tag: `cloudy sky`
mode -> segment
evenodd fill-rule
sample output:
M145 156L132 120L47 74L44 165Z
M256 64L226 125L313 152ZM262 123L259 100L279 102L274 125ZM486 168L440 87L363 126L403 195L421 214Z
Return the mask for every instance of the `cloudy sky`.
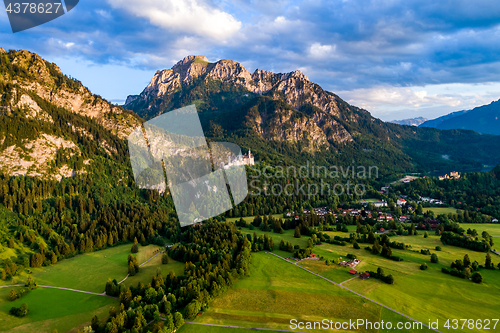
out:
M377 0L290 1L282 0L239 0L229 1L207 0L81 0L77 7L62 17L39 27L13 34L5 12L0 15L0 47L7 49L28 49L59 65L65 73L80 80L95 93L117 103L122 103L127 95L140 93L157 69L169 68L188 54L203 54L211 61L230 59L243 63L248 70L263 69L282 73L300 69L313 81L355 105L367 109L375 116L385 120L410 118L421 116L432 118L451 112L489 103L500 98L500 2L480 0L471 1Z

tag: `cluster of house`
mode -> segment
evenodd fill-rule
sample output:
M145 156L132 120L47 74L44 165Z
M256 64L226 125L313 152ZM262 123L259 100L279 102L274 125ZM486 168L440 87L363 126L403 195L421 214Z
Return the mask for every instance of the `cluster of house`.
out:
M359 275L359 277L363 280L365 280L370 277L370 274L367 272L365 272ZM359 273L355 270L349 270L349 274L355 275Z
M330 210L327 208L329 207L322 207L314 209L314 214L323 218L324 219L326 214L330 213ZM287 212L286 215L288 217L292 217L296 220L300 219L299 218L299 216L294 212ZM306 209L304 209L302 213L306 215L307 216L311 214L311 211ZM335 213L334 216L336 216Z
M410 183L410 182L415 180L419 178L420 177L417 177L408 175L398 181L405 183Z
M433 204L437 204L441 205L444 204L443 201L439 200L440 199L435 199L427 197L420 197L420 201L416 201L418 202L416 203L425 202Z
M372 202L364 201L360 201L361 204L365 206L367 206L369 204L373 205L376 208L387 207L387 202L383 201L376 201Z
M459 172L450 172L450 175L446 174L443 176L438 176L439 180L452 179L456 179L454 180L460 179L461 176L460 176Z
M356 259L352 260L339 262L339 265L342 266L347 267L354 268L359 264L360 260L359 259Z
M445 203L444 202L438 199L436 199L428 197L420 197L419 200L415 201L417 204L423 202L428 203L441 205ZM397 200L396 204L401 207L407 205L405 204L409 203L408 196L404 195L400 195L402 196L398 199ZM413 210L410 206L409 209Z

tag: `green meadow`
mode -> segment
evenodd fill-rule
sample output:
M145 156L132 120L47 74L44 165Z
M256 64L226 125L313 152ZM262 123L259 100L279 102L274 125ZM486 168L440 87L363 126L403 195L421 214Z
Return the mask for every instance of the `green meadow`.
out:
M447 215L451 213L453 214L457 214L458 211L461 211L455 208L451 207L424 207L423 210L424 212L429 211L429 210L434 212L435 216L437 216L441 214L445 214Z
M500 308L500 270L480 269L484 282L480 285L441 272L441 267L450 267L452 262L468 254L471 260L484 264L486 253L473 251L466 249L442 244L440 237L431 234L426 239L422 233L417 236L393 236L390 240L412 245L408 250L393 250L393 254L402 257L403 261L397 262L375 255L364 249L367 244L360 244L362 249L356 250L350 244L340 246L323 243L314 247L313 253L336 262L350 253L357 255L362 262L355 268L359 271L376 271L378 267L384 268L385 274L392 274L395 278L395 285L388 285L374 278L363 281L349 274L348 269L335 264L327 266L324 261L312 260L304 260L298 264L363 295L423 322L439 320L441 326L439 330L444 332L449 331L443 326L447 319L494 319ZM210 308L200 321L209 323L250 327L289 329L286 320L292 317L305 320L316 320L327 313L334 318L350 318L339 316L335 309L326 307L326 312L314 312L317 307L325 308L325 304L336 303L346 307L343 314L364 308L352 300L354 294L342 294L338 287L331 284L323 291L324 297L320 300L312 295L321 290L323 281L306 272L295 272L289 270L297 267L275 257L260 252L253 255L251 276L240 281L222 297L214 301ZM309 237L293 238L293 230L287 230L284 234L266 233L273 238L276 249L281 238L304 247ZM479 233L486 230L494 236L500 229L500 225L484 224L462 225L477 229ZM430 263L430 256L421 254L420 249L428 249L439 256L439 263ZM379 313L379 317L401 316L389 310L384 310ZM266 234L257 229L253 230L242 228L243 233ZM275 250L276 254L284 257L292 255L283 251ZM345 237L346 233L338 232L327 232L332 236L339 235ZM500 261L500 257L492 255L493 262L496 266ZM296 305L302 301L310 305L307 309ZM422 271L418 266L427 262L428 270ZM294 274L309 274L296 279ZM442 251L435 251L436 246L440 246ZM316 290L311 290L311 284L315 285ZM289 293L304 293L299 296ZM466 332L459 329L453 332ZM269 261L274 262L267 268ZM392 318L392 322L400 320Z
M375 271L379 267L383 268L386 274L392 274L395 279L394 285L388 285L374 278L365 281L354 279L344 283L344 286L423 322L439 319L442 324L448 319L490 319L498 317L498 309L500 309L500 270L493 271L484 269L479 270L483 277L485 283L479 285L467 280L441 273L441 267L450 267L451 262L457 259L462 259L467 253L472 261L477 260L480 264L484 264L486 253L478 252L442 244L438 236L430 235L427 239L420 235L391 237L392 241L403 242L412 246L410 250L393 250L393 254L405 260L398 262L374 255L363 249L364 245L360 244L362 249L356 250L349 244L345 247L327 244L314 247L314 253L337 261L348 253L356 254L361 263L355 268L359 271ZM322 262L307 260L299 264L337 282L348 281L352 276L347 273L348 269L342 268L337 265L327 266ZM420 254L420 249L429 249L438 255L439 263L435 264L430 262L430 256ZM428 264L428 269L423 271L418 267L424 262ZM499 256L492 256L493 261L496 265L500 260ZM441 246L442 251L434 251L437 245ZM447 331L443 327L440 331Z
M347 290L318 277L290 263L265 252L253 253L250 276L241 279L233 287L211 303L209 309L201 316L196 319L197 322L222 325L231 325L245 327L290 330L290 319L296 319L300 321L320 321L326 318L335 322L344 322L350 319L355 320L360 318L374 322L382 320L401 321L406 323L407 319L391 311L387 311L378 305L358 296ZM226 329L217 327L210 332L226 332ZM196 328L188 325L182 332L190 332ZM361 327L360 332L377 332L377 330L367 330ZM301 329L300 331L313 332L313 330Z
M309 237L305 237L297 238L294 237L294 230L285 230L283 234L268 232L264 232L257 228L253 230L246 228L242 228L241 231L244 234L249 234L253 236L254 232L259 236L266 234L270 237L272 237L275 248L278 248L282 238L285 242L289 242L294 245L298 245L302 248L306 247L308 243Z
M250 216L246 217L243 217L243 220L248 224L252 222L256 216ZM284 219L283 216L283 214L272 214L271 216L274 218L279 219L281 218ZM238 218L227 218L226 221L229 222L234 222L238 220L240 220L239 216ZM262 215L261 217L263 217Z
M158 254L152 259L140 267L139 273L134 276L129 276L123 283L127 286L136 286L140 281L145 285L151 282L153 276L156 275L158 269L160 269L163 276L167 276L172 269L175 272L176 276L184 275L184 270L185 264L181 262L178 262L169 257L169 264L163 264L161 262L162 254ZM157 253L158 249L160 249L158 246L149 245L148 247L144 248L139 247L139 252L137 256L140 265ZM164 247L160 250L163 251Z
M185 324L176 332L181 333L201 333L199 332L208 333L233 333L237 330L237 333L243 333L264 332L269 332L267 331L252 329L246 329L238 328L238 329L226 327L203 326L194 324Z
M28 271L31 271L33 276L38 284L70 288L99 293L104 291L105 283L109 278L113 279L122 280L127 274L128 269L127 258L131 245L120 245L95 252L79 255L72 258L63 260L51 266L36 268L27 268L20 274L16 275L15 279L21 282L25 281ZM12 281L0 281L0 285L12 284Z
M374 198L366 198L368 199L363 199L360 201L365 201L369 203L380 202L381 202L381 200Z
M39 287L13 302L7 301L7 296L12 287L0 288L0 331L19 332L52 332L54 328L61 332L71 331L76 326L80 327L89 322L94 315L106 320L110 306L120 304L117 300L107 297L57 289ZM15 276L14 280L0 281L0 285L8 285L15 282L24 283L29 271L34 278L37 284L75 289L90 292L103 293L107 279L123 280L127 275L128 270L127 259L130 252L131 244L112 247L101 251L79 255L47 267L25 269L22 273ZM159 267L165 277L172 270L178 275L183 275L184 269L184 264L170 259L168 264L161 264L162 252L164 248L155 245L139 246L139 252L135 255L141 265L156 254L154 258L143 265L135 276L130 276L123 283L128 286L140 283L148 284ZM13 306L19 307L23 303L28 303L29 313L25 318L17 318L8 314L9 309Z
M460 226L466 230L470 228L471 230L475 228L480 236L483 231L487 231L491 236L500 237L500 224L498 223L493 224L487 223L488 224L482 223L461 223Z
M108 297L87 294L63 290L44 288L37 288L27 293L21 298L14 301L10 301L6 298L11 289L19 289L17 288L0 288L0 331L31 333L51 332L56 329L60 332L77 331L76 326L81 328L86 325L89 325L91 319L94 315L98 316L100 320L105 320L108 315L110 306L119 306L119 301ZM29 312L27 316L23 318L18 318L9 314L10 307L18 307L24 303L28 305Z
M29 269L38 284L68 288L99 293L104 291L106 280L111 279L122 280L127 276L128 270L127 258L130 252L131 244L126 244L105 249L100 251L79 255L72 258L63 260L51 266L38 268L28 268L13 278L20 283L25 282ZM169 264L161 265L161 253L150 261L141 267L139 273L125 281L126 285L135 285L139 282L146 284L150 282L152 277L155 273L158 266L161 270L163 275L167 275L171 269L178 275L183 275L184 264L170 259ZM149 245L145 247L139 246L139 253L135 254L140 265L164 249L154 245ZM9 280L5 281L0 280L0 285L9 285L16 281Z

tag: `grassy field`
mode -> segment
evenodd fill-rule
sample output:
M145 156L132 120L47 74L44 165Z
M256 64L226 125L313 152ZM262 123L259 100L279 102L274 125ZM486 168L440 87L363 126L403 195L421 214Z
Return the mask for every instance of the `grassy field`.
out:
M140 268L139 273L134 276L129 276L126 281L122 282L127 286L136 286L140 282L146 285L151 282L152 278L156 273L158 268L160 269L164 277L168 275L171 270L175 271L176 276L180 276L184 274L184 270L185 264L181 262L178 262L170 258L168 264L162 264L161 262L162 254L159 254L142 266ZM158 252L159 246L150 245L143 248L140 247L137 257L140 264L146 261Z
M87 291L96 292L103 292L105 284L108 278L122 280L127 274L128 269L127 258L131 245L120 245L100 251L76 256L73 258L63 260L52 266L37 268L31 268L32 275L39 284L71 288ZM16 277L18 281L23 282L26 278L28 268L23 273ZM12 281L0 281L0 285L11 284Z
M362 248L356 251L350 244L343 246L324 244L315 246L313 253L337 261L349 253L356 254L362 262L355 268L359 271L376 271L379 266L395 277L395 285L388 285L376 279L363 280L352 278L347 269L336 265L326 266L324 261L310 260L303 261L298 264L338 283L345 282L344 286L423 322L439 319L441 325L440 330L445 333L447 329L442 326L447 319L462 318L483 319L496 317L500 306L500 271L480 270L485 282L480 285L441 272L441 267L449 267L454 260L462 259L467 253L472 261L477 260L480 264L484 263L486 254L452 246L443 245L438 236L430 234L428 238L421 236L399 236L391 237L391 241L398 241L412 246L409 250L393 250L393 254L401 257L405 261L397 262L374 255ZM263 252L253 254L251 277L243 279L222 297L214 301L210 310L198 320L209 323L250 327L288 329L286 320L293 318L305 320L315 320L323 316L330 318L349 318L349 314L364 307L354 300L352 294L345 294L335 286L322 286L323 281L317 279L313 276L301 276L305 271L293 272L294 266L284 261L278 261ZM267 233L274 238L275 248L280 238L307 243L307 236L295 240L290 230L283 234ZM430 256L420 254L420 249L428 249L439 256L439 264L430 263ZM487 227L490 234L495 235L498 225L470 225L480 232L482 227ZM386 317L393 321L398 321L392 316L401 317L393 312L386 310L378 312L379 318ZM332 303L341 304L344 308L343 316L327 305ZM430 269L423 271L418 268L423 263L427 263ZM283 257L291 254L278 250L273 251ZM495 266L500 260L498 256L492 256ZM345 233L329 232L332 236L337 235L345 236ZM318 293L324 293L319 302L317 296L311 296ZM306 308L300 307L301 302L310 305ZM439 245L443 251L434 250ZM257 234L264 234L257 229ZM466 332L460 330L453 332Z
M0 288L0 331L31 333L51 332L56 329L60 332L76 331L75 325L82 327L89 324L92 317L96 314L102 321L107 318L110 306L116 306L120 303L117 300L103 296L91 295L69 291L44 288L37 288L24 295L22 298L14 301L8 301L7 296L12 288ZM12 306L18 307L25 302L28 306L29 312L27 316L23 318L18 318L7 314Z
M131 244L112 247L104 250L77 256L73 258L64 260L52 266L37 268L31 268L32 274L38 284L70 288L99 293L104 291L105 284L108 279L115 279L119 282L127 276L128 270L127 257L130 252ZM127 285L136 285L139 281L146 284L150 282L153 275L156 274L156 267L160 267L164 275L168 274L170 270L174 270L177 275L183 275L184 265L171 259L169 264L165 265L161 265L161 253L142 267L137 275L130 277L125 281ZM135 254L140 265L164 248L154 245L149 245L145 247L139 246L139 253ZM15 277L19 282L24 282L27 276L27 269L23 273ZM0 285L7 285L12 283L12 280L4 281L0 280Z
M213 324L232 325L243 327L271 328L285 330L290 329L290 319L296 319L302 321L320 321L325 318L335 321L355 320L361 318L372 321L388 320L406 321L402 316L382 310L380 306L355 295L349 291L330 283L270 254L261 252L253 254L252 259L250 276L242 279L236 283L234 287L212 302L209 309L200 317L196 321ZM227 332L227 328L214 328L209 332ZM182 332L189 332L194 328L187 326ZM366 330L360 329L359 332L377 332L374 330Z
M460 226L466 230L469 228L472 229L476 229L477 231L480 236L483 231L487 231L491 236L500 237L500 225L499 223L493 224L487 223L489 224L479 223L468 223L470 224L465 223L461 223Z
M472 260L484 263L486 254L456 247L443 245L437 236L430 235L427 239L422 236L396 237L390 239L412 245L412 250L429 249L437 254L439 258L439 264L430 263L430 256L414 252L410 250L393 250L393 254L402 257L405 261L397 262L374 255L364 249L356 250L350 245L344 247L327 244L315 247L314 252L327 258L336 259L348 253L356 254L361 261L356 269L360 271L370 270L374 271L379 267L383 268L386 274L392 274L395 279L395 285L388 285L376 279L365 281L355 279L343 285L412 317L426 322L430 319L438 319L442 322L449 318L471 318L475 319L496 318L500 305L500 271L480 270L485 282L480 285L441 272L441 267L449 267L452 261L463 258L466 252ZM337 282L345 281L350 278L347 269L323 265L319 262L308 261L300 264L314 271ZM423 271L419 269L419 265L426 262L430 269ZM442 251L434 251L436 245L442 246ZM498 264L499 258L493 255L493 262Z
M294 238L294 230L285 230L283 234L276 233L270 232L264 232L257 228L253 230L246 228L242 228L241 231L244 234L249 234L253 235L255 231L258 237L265 234L268 234L268 236L273 238L273 242L276 248L278 248L282 238L285 242L289 242L294 245L298 245L302 248L306 247L308 243L309 237L304 236L300 238Z
M13 302L7 301L7 294L13 288L0 288L0 331L25 332L51 332L55 327L60 332L66 332L89 321L95 314L105 319L112 304L119 304L115 300L106 297L56 289L38 288L24 296L21 300ZM70 259L64 260L52 266L31 269L32 275L39 285L47 285L100 293L104 291L105 283L109 278L121 281L127 274L128 269L127 258L132 244L127 244L92 253L80 255ZM183 275L184 264L170 259L169 264L161 264L161 253L141 267L137 275L127 278L124 284L128 286L140 283L148 284L159 267L165 277L172 269L178 276ZM165 248L154 245L144 246L139 246L139 251L136 255L140 265ZM30 311L26 318L21 319L8 315L9 309L13 306L18 306L23 303L27 303ZM15 278L20 282L25 282L28 268L20 275ZM12 280L4 281L0 280L1 285L12 284Z
M245 329L237 328L239 329L222 327L204 326L192 324L185 324L176 332L181 333L201 333L199 332L208 333L234 333L235 331L238 333L242 333L265 332L269 332L267 331L252 329Z
M437 216L441 214L446 214L446 215L450 213L455 214L458 212L456 211L461 211L455 208L451 207L424 207L423 210L425 212L429 210L434 212L435 216Z
M366 198L368 199L363 199L360 201L365 201L371 203L377 202L381 202L381 200L373 198Z

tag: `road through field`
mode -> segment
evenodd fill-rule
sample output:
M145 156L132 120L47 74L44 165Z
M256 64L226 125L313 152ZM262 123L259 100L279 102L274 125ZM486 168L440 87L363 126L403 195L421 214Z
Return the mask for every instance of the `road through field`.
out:
M162 251L156 254L146 261L139 265L139 267L141 267L150 261L158 255L163 253L166 251ZM123 283L129 276L129 274L127 274L127 275L124 279L117 283L119 284Z
M402 313L398 311L380 303L350 289L340 284L326 278L308 269L298 265L294 265L310 273L327 281L331 283L347 290L353 293L374 303L394 312L406 318L418 323L422 323L421 322ZM278 255L271 252L266 252L277 257L291 264L295 264ZM442 333L442 332L436 329L434 329L423 323L422 324L422 325L432 330L437 332Z
M37 287L46 288L58 289L63 290L71 291L88 294L100 296L103 296L115 299L119 299L117 297L113 297L108 295L107 296L105 292L101 293L98 293L80 290L69 288L53 286L41 285L37 285ZM162 251L154 255L146 261L139 265L140 267L147 263L157 256L158 255L163 253L166 251ZM17 287L22 287L25 285L21 284L13 284L15 285L10 285L0 286L0 288ZM129 276L128 274L122 281L118 282L118 284L119 284L125 281Z
M101 293L97 293L86 291L68 288L52 286L40 285L35 286L38 288L47 288L64 290L82 293L100 296L103 296L115 299L119 299L117 297L113 297L105 294L105 292ZM25 285L19 284L15 284L17 285L12 285L0 286L0 288L15 287L22 287Z

